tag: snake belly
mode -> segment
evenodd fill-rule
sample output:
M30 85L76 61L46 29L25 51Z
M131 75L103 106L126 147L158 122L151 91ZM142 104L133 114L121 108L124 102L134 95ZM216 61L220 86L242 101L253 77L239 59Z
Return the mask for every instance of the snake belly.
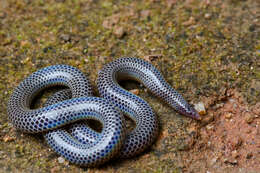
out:
M150 146L156 137L158 132L158 123L153 111L149 104L139 97L122 88L118 83L118 81L131 78L142 83L154 94L161 98L180 113L195 119L199 119L199 116L195 109L189 105L179 93L173 89L170 85L166 83L159 71L151 64L141 59L135 58L120 58L108 64L99 72L97 84L100 95L115 106L123 112L135 121L136 126L134 130L127 134L125 140L123 140L124 136L123 131L119 135L121 140L120 144L122 147L119 152L118 156L124 158L131 157L142 152L149 146ZM56 129L48 132L45 136L49 145L57 152L73 163L89 166L94 166L102 163L111 158L113 154L107 156L101 161L96 162L96 156L91 158L80 155L81 151L77 148L86 148L97 147L97 142L102 141L103 129L101 133L98 133L92 130L82 123L75 123L70 130L70 135L64 130ZM70 84L66 84L70 89L70 91L66 91L55 94L48 102L46 106L49 110L53 105L65 103L67 101L60 101L69 98L71 93L72 97L77 97L75 93L87 96L91 95L90 89L85 89L85 95L74 91ZM21 127L20 120L16 121L17 114L15 113L10 118L16 127L28 132L36 132ZM15 101L11 101L8 103L19 102L29 102L25 104L28 108L29 103L35 91L31 91L29 98L15 99ZM97 114L88 112L94 119L99 116ZM99 153L102 157L106 151L101 149ZM76 78L72 83L75 84L80 83ZM89 82L85 79L85 86L89 86ZM61 124L62 119L58 119L57 122ZM106 127L105 122L102 122L103 128ZM34 90L38 90L39 88L35 87ZM77 140L77 142L73 141L72 138ZM41 89L46 87L41 85ZM14 92L15 98L17 93ZM97 158L101 158L99 154ZM124 125L121 125L122 130ZM58 82L64 84L64 83L65 82Z

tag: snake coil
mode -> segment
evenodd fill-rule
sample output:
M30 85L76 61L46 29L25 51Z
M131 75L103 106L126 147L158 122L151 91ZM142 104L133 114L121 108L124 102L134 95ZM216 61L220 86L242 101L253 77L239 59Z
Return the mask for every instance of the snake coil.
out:
M131 157L144 151L155 139L158 133L158 126L157 119L152 109L146 101L122 88L118 83L119 80L132 79L137 80L146 86L152 93L161 98L177 111L182 114L195 119L200 119L199 115L194 108L189 105L180 94L171 87L163 78L159 71L151 64L141 59L135 58L120 58L104 66L98 75L97 85L101 97L93 97L90 82L82 72L75 68L67 65L57 65L51 66L38 70L22 81L14 91L9 100L8 105L8 112L9 118L15 127L23 132L34 133L44 132L44 136L51 148L68 160L73 163L86 166L96 166L102 164L115 156L125 158ZM60 91L56 93L46 101L44 107L35 109L30 108L32 100L40 91L48 87L57 85L65 86L70 89ZM94 119L102 123L102 130L100 133L93 130L79 120ZM126 133L125 121L122 112L135 121L136 127L131 132ZM68 132L62 126L72 123Z

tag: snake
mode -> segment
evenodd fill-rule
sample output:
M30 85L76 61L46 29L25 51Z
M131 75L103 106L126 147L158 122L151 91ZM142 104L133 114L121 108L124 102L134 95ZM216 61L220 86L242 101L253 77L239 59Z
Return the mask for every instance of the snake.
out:
M191 118L199 120L201 115L174 89L167 83L159 71L149 62L139 58L133 57L121 57L105 65L98 73L97 86L100 97L93 96L93 94L90 82L83 72L76 68L68 65L54 65L43 68L33 73L22 81L14 90L9 99L7 108L8 116L14 127L22 132L31 133L43 133L48 145L56 152L72 163L79 165L90 167L100 165L115 157L124 158L129 158L141 153L149 147L155 140L158 134L158 119L150 105L144 100L138 96L130 92L119 85L119 82L123 80L135 80L141 83L153 93L164 101L171 107L181 114ZM43 107L37 108L31 107L33 101L39 92L53 86L64 86L69 88L56 93L46 101ZM102 126L101 132L97 132L82 121L92 119L100 122ZM127 130L125 116L133 120L136 125L132 131Z

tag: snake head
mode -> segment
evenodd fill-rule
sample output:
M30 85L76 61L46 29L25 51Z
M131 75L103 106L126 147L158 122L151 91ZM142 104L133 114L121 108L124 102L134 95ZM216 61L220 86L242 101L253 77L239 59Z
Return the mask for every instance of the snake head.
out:
M188 104L185 104L179 107L178 111L182 114L186 116L190 117L197 120L201 120L201 118L199 114L191 105L187 103Z
M186 111L186 116L188 116L197 120L201 120L201 118L198 112L197 113L197 109L196 111L195 108L190 105L189 105L188 109Z

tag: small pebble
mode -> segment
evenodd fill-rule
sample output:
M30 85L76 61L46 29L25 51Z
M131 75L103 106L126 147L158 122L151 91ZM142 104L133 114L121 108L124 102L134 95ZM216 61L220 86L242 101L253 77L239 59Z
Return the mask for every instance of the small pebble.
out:
M205 107L203 102L200 102L196 104L195 103L194 107L198 112L200 115L205 115L206 113Z
M161 58L163 56L160 54L155 54L153 55L148 55L144 56L144 58L145 60L150 62L153 61L158 58Z
M214 108L217 109L222 108L224 105L224 103L218 103L220 104L216 104Z
M58 161L60 164L65 162L65 159L63 157L59 157L58 160Z
M209 19L211 16L211 14L209 13L207 13L203 16L207 19Z
M9 142L14 141L14 138L9 136L5 136L3 139L4 142Z
M234 165L235 165L239 162L235 159L231 159L225 158L224 161L224 163L228 163Z
M70 35L66 34L61 34L59 38L63 41L66 42L72 41L71 40L71 39Z
M184 22L183 23L184 26L189 26L195 24L195 18L191 16L192 17L188 18L190 19Z
M252 132L252 130L251 129L247 129L246 132L248 134Z
M239 156L239 152L238 154L237 150L233 150L235 151L232 151L231 156L232 154L232 158L238 158Z
M216 157L211 160L211 165L214 165L217 161L218 158Z
M87 54L88 52L88 46L87 45L85 46L84 47L82 51L83 54Z
M206 126L207 130L210 130L214 128L214 126L212 125L208 125Z
M3 19L8 15L4 12L0 12L0 18Z
M231 119L232 117L232 113L226 113L225 116L226 119Z
M250 124L254 121L254 117L249 113L246 113L245 116L246 121L249 125Z
M118 38L122 38L126 33L123 27L115 27L113 32Z
M236 102L235 101L235 100L231 98L231 99L228 100L232 103Z
M251 159L253 155L252 152L248 152L250 153L247 153L246 158L247 159Z

